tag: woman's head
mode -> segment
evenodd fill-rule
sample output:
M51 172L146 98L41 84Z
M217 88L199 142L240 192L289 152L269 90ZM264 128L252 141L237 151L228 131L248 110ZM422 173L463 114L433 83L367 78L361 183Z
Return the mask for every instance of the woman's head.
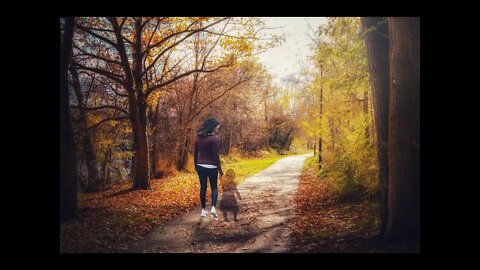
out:
M218 131L219 123L220 125L219 121L214 118L208 118L208 119L204 121L204 122L197 131L198 134L203 136L207 136L209 134L213 134L213 133Z

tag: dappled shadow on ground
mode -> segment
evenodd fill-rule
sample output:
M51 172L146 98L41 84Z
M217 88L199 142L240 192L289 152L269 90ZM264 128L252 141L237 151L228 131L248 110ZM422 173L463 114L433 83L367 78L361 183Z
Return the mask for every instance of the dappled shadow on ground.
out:
M268 252L270 249L270 241L265 242L263 238L267 240L276 238L281 237L278 230L284 224L277 224L270 226L260 228L253 222L246 221L242 223L237 222L237 223L218 222L207 225L206 226L201 224L196 227L193 236L192 234L191 252L205 253L226 252Z
M294 216L292 199L297 185L301 167L306 156L287 158L282 164L275 164L263 171L249 178L240 185L229 185L228 181L235 180L235 173L231 171L227 173L224 178L220 180L220 187L224 186L223 195L220 199L217 211L219 217L215 220L212 216L200 217L200 209L191 211L186 215L174 220L152 232L147 236L132 245L127 252L154 253L237 253L252 252L275 253L288 252L289 237L290 233L286 226Z
M219 252L246 252L250 253L259 252L287 252L285 248L288 244L289 238L289 231L285 230L286 225L289 221L286 217L292 214L288 204L288 200L281 200L275 192L278 189L273 187L267 190L255 192L246 192L243 199L239 204L237 221L226 219L213 220L209 218L200 218L194 229L191 240L191 248L188 252L208 253ZM221 218L224 210L219 208ZM230 214L230 208L226 211Z

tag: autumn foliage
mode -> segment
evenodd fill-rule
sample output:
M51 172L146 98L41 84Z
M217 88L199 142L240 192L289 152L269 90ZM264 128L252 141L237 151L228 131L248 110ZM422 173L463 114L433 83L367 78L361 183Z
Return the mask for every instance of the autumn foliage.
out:
M153 228L163 224L174 217L182 214L199 204L199 187L198 180L194 174L188 174L157 181L152 181L152 188L148 190L132 190L131 184L127 183L117 185L106 191L91 193L80 193L78 198L79 206L79 219L62 225L60 231L60 252L118 252L125 251L129 242L140 238Z
M188 173L183 172L176 175L152 181L151 190L133 190L130 183L117 184L104 191L78 194L78 219L60 224L60 252L64 253L103 252L126 252L132 242L145 236L148 232L180 215L184 214L194 208L198 208L200 204L199 192L200 186L196 172ZM266 168L284 156L268 154L255 158L247 158L236 155L236 162L225 161L224 167L230 174L234 173L235 177L226 178L225 180L236 182L227 184L236 186L247 177ZM219 180L219 193L223 193L223 179ZM210 200L210 192L207 192L207 200Z
M380 226L380 203L376 200L364 200L356 203L346 202L340 202L336 199L332 180L325 177L319 177L319 171L312 157L305 161L306 165L300 177L299 187L295 197L295 218L290 226L293 231L291 252L312 253L373 253L384 252L415 253L419 252L419 242L406 242L393 245L385 245L378 237Z
M363 28L358 17L331 17L313 33L313 42L308 59L312 65L302 67L301 71L276 80L256 55L281 44L281 38L268 32L263 19L254 17L77 17L60 19L61 51L61 160L61 205L60 252L127 252L129 244L159 226L199 205L199 185L192 158L197 127L210 116L220 120L221 161L235 172L237 182L267 167L284 154L315 150L314 158L307 159L295 200L296 218L292 224L292 252L352 252L417 251L419 243L402 243L392 246L381 246L376 237L385 231L389 204L389 236L400 240L404 238L402 224L410 223L412 234L419 240L419 184L419 139L419 18L379 18L367 20L368 29ZM380 34L374 29L388 29L391 36L382 35L384 64L374 63L378 45L368 38ZM381 77L385 85L372 92L370 81L379 82ZM389 75L404 76L400 83L390 79ZM390 94L382 88L398 89ZM373 72L368 73L369 60Z

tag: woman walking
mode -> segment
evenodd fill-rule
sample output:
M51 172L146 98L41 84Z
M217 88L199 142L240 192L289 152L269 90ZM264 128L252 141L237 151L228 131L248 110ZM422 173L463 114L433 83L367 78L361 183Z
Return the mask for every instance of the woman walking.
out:
M206 210L206 200L207 178L210 183L212 202L211 212L212 217L216 219L218 218L215 207L217 202L218 192L217 182L219 172L222 177L224 175L221 167L219 153L219 139L215 134L219 131L220 124L215 118L209 118L201 125L197 132L194 149L194 158L195 168L198 174L200 181L200 195L202 211L201 212L201 217L205 217L208 213Z

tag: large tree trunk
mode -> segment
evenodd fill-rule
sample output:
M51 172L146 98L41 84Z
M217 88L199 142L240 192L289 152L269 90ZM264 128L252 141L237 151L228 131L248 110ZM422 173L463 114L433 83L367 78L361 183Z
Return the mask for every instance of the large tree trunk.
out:
M136 99L135 100L135 115L132 119L132 129L134 134L135 148L135 153L136 157L135 162L135 172L134 189L147 189L151 187L149 181L150 179L148 166L149 164L149 156L147 134L146 130L147 124L146 109L147 107L146 98L144 94L143 83L141 74L143 70L142 60L143 58L142 53L142 18L135 18L135 41L133 45L133 57L132 70L134 82L134 87Z
M64 221L71 218L75 218L77 214L77 173L76 158L72 127L70 118L69 105L68 74L68 68L71 56L74 27L74 17L65 18L65 25L60 53L60 128L60 214L60 221Z
M116 39L116 45L121 61L125 76L126 89L128 93L129 110L130 120L132 127L134 146L134 170L133 189L147 189L150 187L149 178L149 169L148 171L149 159L148 142L146 130L147 125L146 108L147 105L143 87L142 74L143 67L142 62L142 32L143 30L141 17L136 17L134 25L134 41L132 45L132 66L130 69L130 63L120 26L115 17L110 19Z
M135 152L134 175L134 189L147 189L150 187L149 182L148 157L148 148L146 130L146 113L144 104L136 104L136 106L132 106L132 104L130 104L137 113L131 117L133 135L134 139ZM130 110L130 114L132 114L132 110Z
M120 26L116 18L110 18L117 41L117 49L119 53L125 75L126 87L128 95L130 120L132 127L134 146L134 170L133 189L149 189L149 183L148 156L149 158L148 143L146 129L147 125L146 116L146 102L141 75L143 66L142 61L143 57L141 52L142 50L142 18L139 17L135 19L134 41L132 45L132 69L130 65Z
M420 219L420 18L392 17L388 19L390 38L390 91L389 150L389 195L388 215L386 233L386 241L393 242L400 240L419 239Z
M98 171L96 167L96 155L95 150L93 146L93 142L90 131L85 131L87 128L87 114L85 109L82 109L87 106L82 93L77 70L75 66L71 64L70 68L70 72L72 76L73 88L75 93L77 97L77 101L79 109L79 113L82 132L81 140L82 142L82 148L86 163L87 169L87 184L86 191L91 191L96 190L97 185L99 181L98 178Z
M379 176L381 203L381 223L380 238L383 238L387 224L388 180L389 171L388 164L388 126L389 104L390 91L389 62L388 56L389 52L388 29L388 25L385 18L379 17L364 17L361 19L364 30L372 28L365 36L365 42L369 65L370 80L372 87L372 91L375 123L377 135L377 145L379 169Z

